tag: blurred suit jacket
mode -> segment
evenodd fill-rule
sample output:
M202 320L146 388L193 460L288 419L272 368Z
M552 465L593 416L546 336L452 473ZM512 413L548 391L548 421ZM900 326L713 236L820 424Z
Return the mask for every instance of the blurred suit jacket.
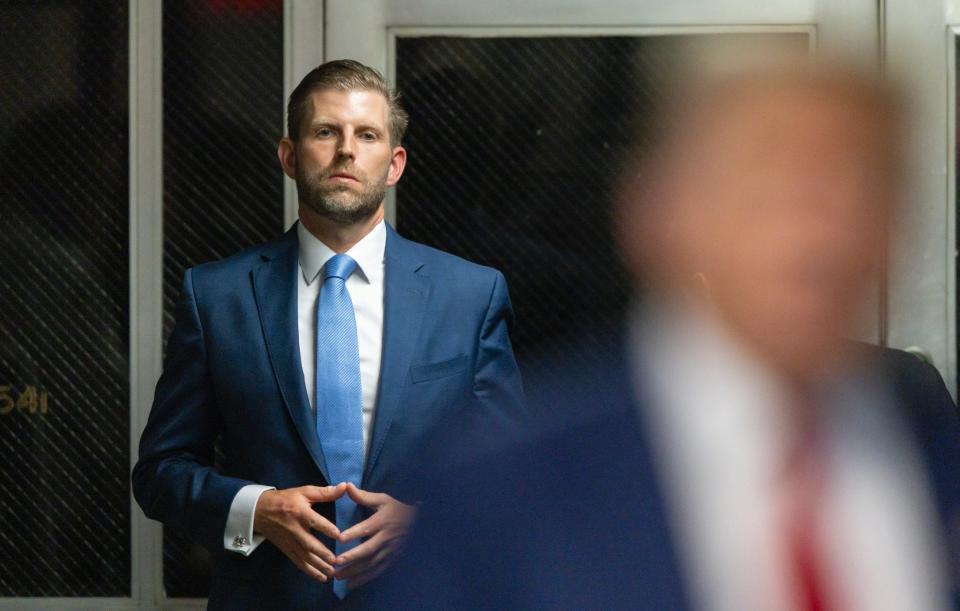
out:
M147 516L182 530L215 553L209 608L250 609L322 609L336 603L330 584L322 584L303 574L273 545L265 541L248 557L223 550L225 522L234 496L244 485L255 483L284 488L329 483L300 364L297 307L298 241L295 226L280 238L223 260L188 269L150 418L141 439L139 460L133 472L133 493ZM361 486L411 502L403 493L406 479L415 478L413 455L440 423L463 416L468 428L494 429L501 423L508 427L524 410L521 384L507 330L513 319L505 281L500 273L402 238L388 224L385 251L384 323L380 383L373 429ZM219 435L224 458L221 468L214 468L214 442ZM315 508L333 522L335 505L327 502ZM320 537L331 549L334 542Z
M545 374L526 376L531 409L552 414L536 430L486 452L461 457L458 467L443 470L422 508L419 525L411 539L406 557L369 600L366 608L443 610L530 609L680 610L692 607L692 590L678 559L676 540L668 528L665 503L642 416L644 410L634 397L645 396L628 371L625 346L611 338L604 347L594 344L544 368ZM957 544L960 524L960 417L937 369L902 351L875 348L875 355L892 382L898 413L923 450L922 458L940 517L943 534ZM609 355L597 363L595 354Z

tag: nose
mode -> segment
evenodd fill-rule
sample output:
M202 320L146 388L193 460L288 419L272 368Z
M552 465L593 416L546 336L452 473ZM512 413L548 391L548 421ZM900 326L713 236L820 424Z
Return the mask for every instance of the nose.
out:
M337 154L341 157L345 157L353 159L355 156L355 147L353 135L352 133L344 133L339 140Z

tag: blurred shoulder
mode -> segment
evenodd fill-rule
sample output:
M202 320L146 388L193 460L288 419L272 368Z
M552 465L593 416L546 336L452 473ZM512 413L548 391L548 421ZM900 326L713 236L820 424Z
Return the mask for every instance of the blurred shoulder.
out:
M946 388L942 377L936 367L922 358L904 350L867 344L860 344L873 359L877 366L898 389L920 391L934 391L938 393Z
M956 405L939 371L936 367L919 357L903 350L866 344L859 344L872 359L877 369L889 385L898 406L907 419L922 428L936 428L948 423L952 426L960 424L959 416Z
M594 334L576 334L555 341L524 361L524 388L531 417L511 430L498 430L496 436L453 428L443 430L437 452L445 459L432 461L436 472L472 472L485 477L501 478L517 470L530 473L540 469L553 470L568 463L582 452L596 452L590 441L601 436L596 432L631 423L638 409L640 392L630 375L619 327L599 330Z

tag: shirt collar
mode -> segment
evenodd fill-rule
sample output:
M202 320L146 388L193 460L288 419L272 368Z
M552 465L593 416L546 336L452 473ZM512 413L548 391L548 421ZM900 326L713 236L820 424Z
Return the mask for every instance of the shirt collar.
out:
M790 432L784 418L790 399L779 378L732 334L707 308L686 303L650 302L634 310L631 322L634 368L652 394L649 404L654 420L690 432L690 439L709 439L734 455L756 452L753 471L761 471L764 478L774 476L780 449L788 445Z
M355 260L361 276L368 282L372 282L381 275L386 243L386 228L382 219L373 229L356 244L345 253ZM336 253L306 229L301 221L297 226L297 232L299 247L299 259L301 270L307 285L312 284L328 260L333 257Z

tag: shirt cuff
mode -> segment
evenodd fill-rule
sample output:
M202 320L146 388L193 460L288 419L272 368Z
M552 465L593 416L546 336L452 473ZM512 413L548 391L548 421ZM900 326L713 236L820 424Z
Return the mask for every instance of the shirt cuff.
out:
M238 491L233 500L228 515L224 535L224 548L228 551L239 553L248 557L263 541L264 537L253 532L253 524L256 505L261 494L266 491L275 489L275 487L251 484L245 486Z

